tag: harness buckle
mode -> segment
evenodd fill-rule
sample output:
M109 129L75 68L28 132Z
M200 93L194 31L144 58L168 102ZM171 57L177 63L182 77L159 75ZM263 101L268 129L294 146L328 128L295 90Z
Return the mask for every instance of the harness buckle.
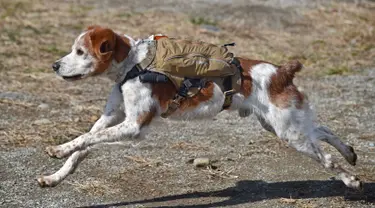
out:
M166 118L173 113L180 107L181 101L182 101L186 98L178 94L177 93L175 97L172 101L168 106L167 110L161 114L161 117Z
M174 99L173 99L171 104L176 107L176 110L180 105L181 101L185 99L186 98L182 96L178 94L177 94Z
M223 105L223 110L228 109L232 103L233 97L233 95L237 92L233 89L231 90L225 91L224 94L225 97Z

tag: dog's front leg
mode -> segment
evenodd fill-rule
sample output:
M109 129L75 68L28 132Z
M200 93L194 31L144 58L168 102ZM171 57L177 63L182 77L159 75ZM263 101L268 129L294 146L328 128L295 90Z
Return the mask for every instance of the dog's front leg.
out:
M96 132L89 132L69 142L58 146L49 147L49 155L60 158L65 157L78 150L81 150L96 144L107 142L112 142L127 138L132 138L136 137L140 134L141 126L148 125L156 114L158 109L157 103L152 96L151 85L141 83L137 78L129 81L123 85L123 90L126 95L124 98L124 102L126 113L126 119L121 123L115 126Z
M123 103L123 96L119 89L118 83L113 88L105 106L104 112L100 118L93 126L89 132L95 132L117 124L124 120L126 114L121 110L121 106ZM80 150L73 153L59 170L53 174L48 176L42 176L37 179L39 185L43 187L46 186L54 186L58 184L70 174L72 174L80 162L86 157L88 153L90 148L86 148L81 150ZM48 147L46 151L50 151L50 147Z
M115 84L112 89L111 93L108 98L107 102L105 106L103 114L101 116L95 123L91 129L90 132L96 132L103 129L117 124L123 121L125 117L124 109L120 109L122 104L123 106L124 102L123 96L119 89L119 84Z
M72 141L65 143L61 145L49 147L49 154L53 157L62 158L67 156L76 151L85 149L96 144L108 142L112 142L119 141L125 138L134 138L138 136L140 132L141 125L135 121L127 119L125 121L115 126L107 128L103 130L96 132L90 132L80 136Z
M123 96L119 89L119 85L115 84L112 89L110 96L109 96L106 104L104 109L104 113L101 116L95 123L91 129L90 132L96 132L98 131L117 124L123 121L125 117L125 114L123 109L121 109L121 105L123 105L124 101ZM46 148L46 153L52 157L54 157L55 156L53 152L53 146L50 146ZM86 154L81 154L82 156Z

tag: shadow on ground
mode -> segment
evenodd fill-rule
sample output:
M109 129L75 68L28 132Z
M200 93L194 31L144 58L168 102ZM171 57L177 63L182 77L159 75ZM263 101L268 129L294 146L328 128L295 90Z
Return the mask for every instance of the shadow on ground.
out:
M197 199L207 197L222 197L227 199L222 201L206 204L193 205L163 206L156 206L159 208L177 207L186 208L223 207L255 202L267 199L273 199L290 198L295 199L318 198L343 196L345 200L356 201L362 200L368 203L375 203L375 183L368 183L364 184L364 191L362 192L351 191L340 181L294 181L269 183L262 181L239 181L235 187L230 187L222 190L207 192L196 192L177 195L173 195L142 200L104 204L81 207L82 208L98 208L117 207L129 205L162 202L168 203L175 200L190 199Z

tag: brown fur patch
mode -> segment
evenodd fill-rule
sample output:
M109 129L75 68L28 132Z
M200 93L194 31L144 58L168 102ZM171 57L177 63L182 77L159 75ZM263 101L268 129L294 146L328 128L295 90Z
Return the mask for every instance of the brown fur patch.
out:
M251 95L252 89L252 79L250 74L252 67L258 64L263 63L270 63L263 61L259 60L243 59L245 58L236 57L240 62L241 66L243 70L242 73L242 77L241 92L245 97L249 97Z
M163 111L165 111L177 92L177 91L171 81L167 83L163 83L155 84L152 87L152 92L154 97L157 98ZM182 101L179 110L183 111L189 109L197 107L200 103L207 101L213 96L214 85L213 82L207 82L205 87L198 92L195 96L188 98Z
M277 106L281 108L287 108L289 107L294 103L292 102L294 99L296 108L302 108L303 101L304 99L304 95L298 91L297 87L293 84L293 80L295 73L301 70L302 66L301 62L295 61L291 61L286 64L279 67L276 74L272 75L269 90L269 94L271 102Z
M214 83L210 81L208 82L207 82L205 87L199 91L196 95L181 102L181 105L179 109L182 111L193 108L197 107L200 103L207 101L213 96L214 88Z
M121 36L115 33L116 37L116 41L114 53L114 58L118 64L119 63L122 62L128 55L131 49L130 40L124 36Z
M90 26L87 33L84 38L84 42L85 46L89 49L89 53L94 56L97 60L95 67L94 75L102 73L109 68L111 62L114 58L118 63L124 60L131 49L129 41L126 37L122 37L115 33L111 29L105 28L98 26Z
M152 87L152 96L156 98L159 102L160 106L164 112L173 98L177 92L172 82L169 81L168 83L163 83L153 84Z
M140 128L145 127L143 126L148 126L151 122L152 120L155 116L157 112L157 110L155 106L152 106L150 110L151 111L145 112L139 116L138 117L137 122L140 126Z

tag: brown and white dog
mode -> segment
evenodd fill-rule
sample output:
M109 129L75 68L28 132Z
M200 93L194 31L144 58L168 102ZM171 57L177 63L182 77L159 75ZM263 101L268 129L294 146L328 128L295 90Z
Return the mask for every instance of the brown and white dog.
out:
M102 143L114 142L138 137L152 121L167 109L168 104L176 93L176 89L172 83L159 83L153 84L140 82L138 77L128 80L122 86L120 83L126 74L146 57L147 51L147 44L143 41L136 41L129 37L120 35L107 28L92 26L78 36L73 45L71 52L54 63L53 68L56 74L67 80L77 80L96 75L106 76L115 82L111 93L106 104L103 114L88 133L84 134L73 140L60 145L47 147L46 152L52 157L61 158L68 157L63 167L53 174L48 176L42 176L37 179L39 185L43 187L56 185L69 175L85 157L92 146ZM238 58L243 69L243 77L241 90L234 97L229 110L238 110L240 116L244 117L254 113L264 128L287 142L292 147L317 161L326 168L335 172L338 176L348 187L360 189L362 185L358 179L342 168L332 159L331 155L323 152L319 145L319 141L324 141L336 148L351 165L355 165L357 157L352 147L346 145L326 127L321 126L314 121L314 114L305 95L299 91L293 83L294 74L301 70L302 66L298 61L292 61L282 66L277 66L267 62L242 58ZM221 112L224 101L224 96L219 86L212 82L208 82L206 86L194 97L184 100L178 110L170 117L174 119L199 118L212 117Z

